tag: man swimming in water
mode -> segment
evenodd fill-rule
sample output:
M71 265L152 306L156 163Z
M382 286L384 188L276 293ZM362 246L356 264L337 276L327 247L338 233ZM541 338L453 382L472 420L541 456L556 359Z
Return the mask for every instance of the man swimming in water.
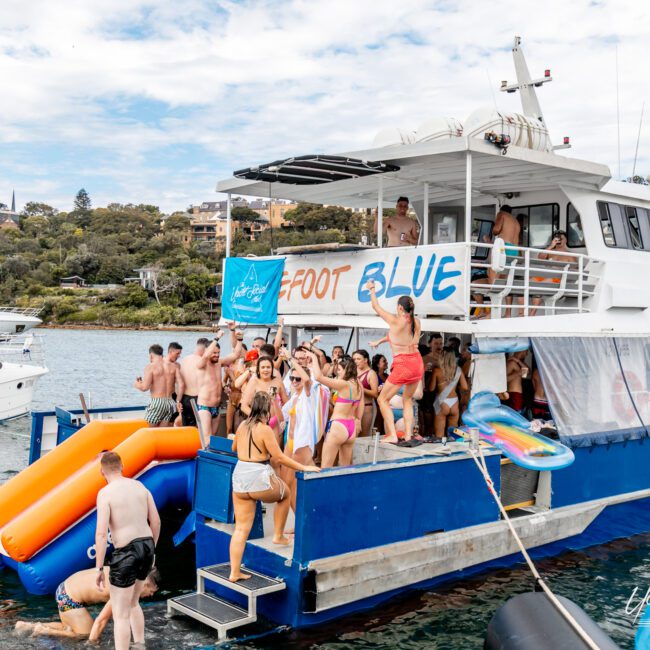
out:
M88 641L98 641L112 614L112 604L109 598L109 592L105 589L99 590L96 583L97 572L94 568L76 572L58 586L55 597L61 622L36 622L20 621L16 623L15 630L18 634L30 634L34 636L44 636L74 638L83 638L88 637ZM146 578L140 597L145 598L151 596L158 590L159 576L157 569L152 568ZM93 619L87 608L88 606L106 603L97 618ZM105 577L108 577L109 567L104 567Z
M132 633L134 644L144 644L145 636L144 616L139 601L148 575L155 562L155 548L160 532L160 518L152 495L141 482L122 476L122 460L116 452L107 452L102 455L100 463L101 472L108 484L97 494L97 518L95 544L96 552L96 586L100 592L106 588L104 564L107 546L107 533L109 529L114 547L109 564L109 590L114 626L115 650L128 650Z
M419 238L418 225L416 221L407 216L409 201L408 197L400 196L396 203L396 215L382 220L382 236L387 235L387 246L392 247L412 245L417 245ZM377 234L378 226L378 219L376 216L374 224L374 233Z

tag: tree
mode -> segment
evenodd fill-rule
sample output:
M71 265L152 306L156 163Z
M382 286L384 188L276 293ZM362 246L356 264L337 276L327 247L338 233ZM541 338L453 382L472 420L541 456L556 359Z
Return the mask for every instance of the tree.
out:
M190 218L185 213L179 212L173 214L164 221L164 230L168 232L184 232L190 229Z
M76 195L74 202L74 210L79 213L89 213L92 206L91 200L87 192L84 188L81 188Z
M248 207L234 207L231 212L231 219L238 221L256 221L262 219L261 215Z
M21 278L27 274L30 270L30 265L21 255L15 255L6 259L2 266L2 274L6 277Z
M90 219L92 202L86 190L82 188L78 192L74 201L74 208L71 214L74 215L76 223L83 229L88 227Z
M161 305L160 297L165 295L169 295L181 286L181 278L176 274L170 271L165 270L162 264L156 264L150 267L150 278L152 285L152 289L156 302Z
M21 229L30 237L35 237L46 234L49 229L49 223L46 217L41 215L36 216L26 216L21 219Z
M331 206L325 207L313 204L299 204L297 208L286 212L285 216L285 220L292 222L295 226L302 227L308 231L335 229L342 231L348 230L353 213L349 210L336 206Z
M49 218L58 214L58 210L47 204L36 202L27 202L21 212L22 217L42 217Z

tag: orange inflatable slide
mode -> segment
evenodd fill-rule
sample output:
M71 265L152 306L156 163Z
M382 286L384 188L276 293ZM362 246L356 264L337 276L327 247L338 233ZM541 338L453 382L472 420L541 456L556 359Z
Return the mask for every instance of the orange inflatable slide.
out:
M144 420L92 421L73 436L0 487L0 525L2 546L5 554L19 562L25 562L94 508L98 491L106 484L100 472L99 455L102 451L113 450L122 457L125 476L134 477L155 462L190 459L195 457L202 444L198 431L195 427L149 428Z

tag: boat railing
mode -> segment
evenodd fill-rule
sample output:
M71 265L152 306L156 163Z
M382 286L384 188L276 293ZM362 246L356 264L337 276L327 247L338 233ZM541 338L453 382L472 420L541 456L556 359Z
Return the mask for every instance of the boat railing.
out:
M594 296L600 276L601 262L583 254L564 251L554 253L549 250L508 245L505 263L498 268L494 267L491 254L481 260L472 256L471 265L472 272L468 280L470 300L469 307L470 318L485 316L497 318L535 315L537 311L546 315L589 312L589 299ZM472 244L474 249L493 249L495 245L491 243ZM481 271L489 276L481 279L471 279ZM551 259L561 255L563 260Z
M27 364L37 366L45 367L45 349L43 336L30 332L19 334L0 334L0 361L5 362Z
M13 313L25 316L33 317L37 317L42 310L42 308L34 308L30 307L26 308L9 306L0 306L0 312L9 313Z

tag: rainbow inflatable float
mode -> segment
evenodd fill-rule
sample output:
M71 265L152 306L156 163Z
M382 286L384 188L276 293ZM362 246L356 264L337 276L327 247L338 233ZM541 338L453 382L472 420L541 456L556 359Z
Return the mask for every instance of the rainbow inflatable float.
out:
M556 441L530 431L530 422L516 411L502 404L497 396L490 392L479 392L471 399L462 419L465 426L460 429L466 433L471 428L477 428L481 438L499 449L516 464L531 470L556 470L569 466L574 460L574 454L568 447Z

